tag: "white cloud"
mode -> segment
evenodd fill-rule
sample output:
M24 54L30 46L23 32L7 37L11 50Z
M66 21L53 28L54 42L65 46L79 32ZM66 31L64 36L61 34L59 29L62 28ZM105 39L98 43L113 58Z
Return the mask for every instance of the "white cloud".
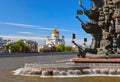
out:
M17 23L5 22L0 22L0 24L9 25L13 26L17 26L27 28L33 28L43 30L53 30L53 28L48 28L40 26L28 24L23 24ZM61 29L59 29L59 31L66 32L71 32L69 30Z
M28 28L33 27L39 27L37 26L36 26L28 24L22 24L14 23L4 22L0 22L0 24L10 25L15 26L26 27L30 27Z
M72 34L73 31L66 30L60 29L58 29L59 31L64 32L71 32Z
M36 29L45 30L53 30L55 28L38 28Z
M19 39L23 39L36 40L45 40L45 38L44 37L40 37L30 36L18 36L6 35L0 35L0 37L3 37L5 39L10 39L14 40Z
M34 34L31 32L19 32L17 33L24 34Z

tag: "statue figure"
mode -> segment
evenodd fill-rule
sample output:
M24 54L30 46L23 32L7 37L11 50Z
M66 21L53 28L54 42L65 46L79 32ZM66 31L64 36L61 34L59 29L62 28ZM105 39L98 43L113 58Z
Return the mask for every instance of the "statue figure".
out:
M91 55L95 55L95 57L102 57L100 56L107 57L105 56L110 57L114 57L119 56L120 58L120 0L91 0L93 3L93 5L91 5L91 9L89 10L86 9L82 4L82 0L80 0L79 3L80 7L84 10L77 10L77 14L76 18L81 22L81 26L84 30L87 33L91 34L93 38L89 49L87 49L83 50L78 47L79 49L79 54L83 56L82 57L86 57L90 55L91 58ZM83 14L83 13L88 16L88 18L92 21L85 23L79 18L79 15ZM77 46L79 46L73 41L71 42ZM84 56L83 55L81 52L84 52ZM89 55L86 54L90 53L89 54Z

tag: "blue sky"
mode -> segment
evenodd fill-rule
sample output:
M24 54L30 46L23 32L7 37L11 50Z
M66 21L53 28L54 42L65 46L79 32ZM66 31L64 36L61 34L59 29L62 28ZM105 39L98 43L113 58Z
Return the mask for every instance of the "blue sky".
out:
M44 39L46 36L51 34L51 30L56 26L57 28L60 32L60 36L64 35L67 42L71 40L72 33L76 33L77 35L77 40L79 41L83 40L84 37L88 37L89 40L90 38L90 36L81 29L80 22L75 18L77 9L81 9L78 4L78 1L80 0L0 0L0 35L1 37L5 37L9 39L22 38L30 39L40 41L38 42L44 41ZM83 5L88 9L89 9L91 2L90 4L90 0L83 0ZM84 15L83 15L79 17L85 21L89 21L87 17Z

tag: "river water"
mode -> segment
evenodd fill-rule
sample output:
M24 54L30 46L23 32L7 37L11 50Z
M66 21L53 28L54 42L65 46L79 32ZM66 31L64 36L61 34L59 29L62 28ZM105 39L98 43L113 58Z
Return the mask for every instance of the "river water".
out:
M44 63L42 62L47 62L51 63L57 61L64 60L75 57L77 56L73 54L69 55L55 55L51 56L49 55L43 56L39 56L23 57L10 57L0 58L0 82L120 82L120 77L106 76L91 76L79 77L59 78L42 78L38 76L25 76L13 75L12 71L13 71L24 66L25 63L32 63L39 62Z

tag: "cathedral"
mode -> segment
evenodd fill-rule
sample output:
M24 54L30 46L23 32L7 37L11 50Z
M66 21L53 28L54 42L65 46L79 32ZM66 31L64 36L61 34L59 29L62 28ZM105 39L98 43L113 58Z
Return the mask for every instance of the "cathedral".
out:
M65 42L64 37L63 35L60 39L59 36L59 31L55 28L54 28L51 34L51 38L48 36L46 36L45 46L46 45L51 46L55 45L64 44L65 46Z
M47 34L46 39L44 45L38 47L38 52L40 48L41 50L43 48L47 50L54 46L56 46L60 44L66 45L65 44L64 36L63 35L60 39L59 35L59 31L55 28L54 28L51 34L51 36L50 38Z

